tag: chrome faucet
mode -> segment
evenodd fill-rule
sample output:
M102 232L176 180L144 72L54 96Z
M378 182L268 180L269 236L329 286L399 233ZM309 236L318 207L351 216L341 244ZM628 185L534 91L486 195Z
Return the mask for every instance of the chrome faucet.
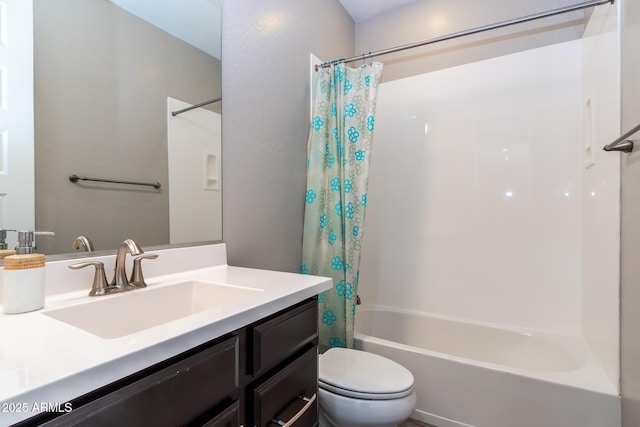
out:
M127 277L125 267L126 269L126 255L128 251L132 255L138 255L144 253L140 246L136 242L131 239L126 239L119 247L116 255L115 270L114 277L110 285L120 289L132 287Z
M81 250L82 249L88 252L90 252L94 251L94 247L90 239L85 236L81 235L81 236L76 237L72 244L72 248L77 250Z

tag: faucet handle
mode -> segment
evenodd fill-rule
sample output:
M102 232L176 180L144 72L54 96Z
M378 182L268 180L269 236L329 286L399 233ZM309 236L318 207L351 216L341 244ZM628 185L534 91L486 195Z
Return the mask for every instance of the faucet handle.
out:
M148 285L145 283L142 271L141 263L143 259L154 259L158 258L158 254L148 254L142 255L134 258L134 263L132 272L131 277L129 282L137 288L143 288Z
M109 287L106 277L104 269L104 263L95 261L97 262L86 262L74 264L69 266L70 269L76 270L90 266L95 266L95 272L91 292L90 290L89 296L97 296L104 295L108 293L117 292L117 290L113 288Z
M75 239L72 243L71 248L76 250L80 250L82 249L88 252L92 252L94 251L94 247L92 242L88 237L81 235L75 238Z

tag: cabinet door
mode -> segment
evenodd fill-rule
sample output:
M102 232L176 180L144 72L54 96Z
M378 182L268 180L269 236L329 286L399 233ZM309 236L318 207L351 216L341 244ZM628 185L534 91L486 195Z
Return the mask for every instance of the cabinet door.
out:
M252 328L250 332L252 339L253 350L252 354L251 373L256 377L273 367L317 339L317 301L315 298L293 309L278 315Z
M314 346L277 373L253 390L254 425L259 427L272 426L276 423L282 425L296 418L294 425L301 427L314 426L318 421L317 408L317 346Z
M115 426L140 427L172 427L184 425L222 401L238 389L238 337L234 336L198 353L78 408L45 424L47 426L66 426L111 427Z

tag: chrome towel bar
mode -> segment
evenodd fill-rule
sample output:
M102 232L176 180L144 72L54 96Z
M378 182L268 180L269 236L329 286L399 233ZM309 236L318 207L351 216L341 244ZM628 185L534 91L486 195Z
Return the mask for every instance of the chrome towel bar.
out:
M95 178L80 176L74 174L69 176L69 180L75 184L78 180L112 183L124 184L146 186L151 186L157 189L161 188L161 184L158 182L149 183L141 182L130 181L118 180L102 178Z
M639 131L640 131L640 124L639 124L612 142L604 146L603 149L605 151L619 151L623 152L628 153L632 152L634 148L634 143L626 138L629 137Z

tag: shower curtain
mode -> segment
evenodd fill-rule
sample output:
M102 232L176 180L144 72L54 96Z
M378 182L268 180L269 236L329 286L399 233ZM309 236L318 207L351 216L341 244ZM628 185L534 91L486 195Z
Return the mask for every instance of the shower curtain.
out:
M332 277L334 287L319 296L320 337L319 342L321 352L331 347L352 347L360 258L367 194L368 172L375 119L376 94L383 65L379 62L353 69L341 64L319 69L307 153L307 174L302 261L301 273Z

